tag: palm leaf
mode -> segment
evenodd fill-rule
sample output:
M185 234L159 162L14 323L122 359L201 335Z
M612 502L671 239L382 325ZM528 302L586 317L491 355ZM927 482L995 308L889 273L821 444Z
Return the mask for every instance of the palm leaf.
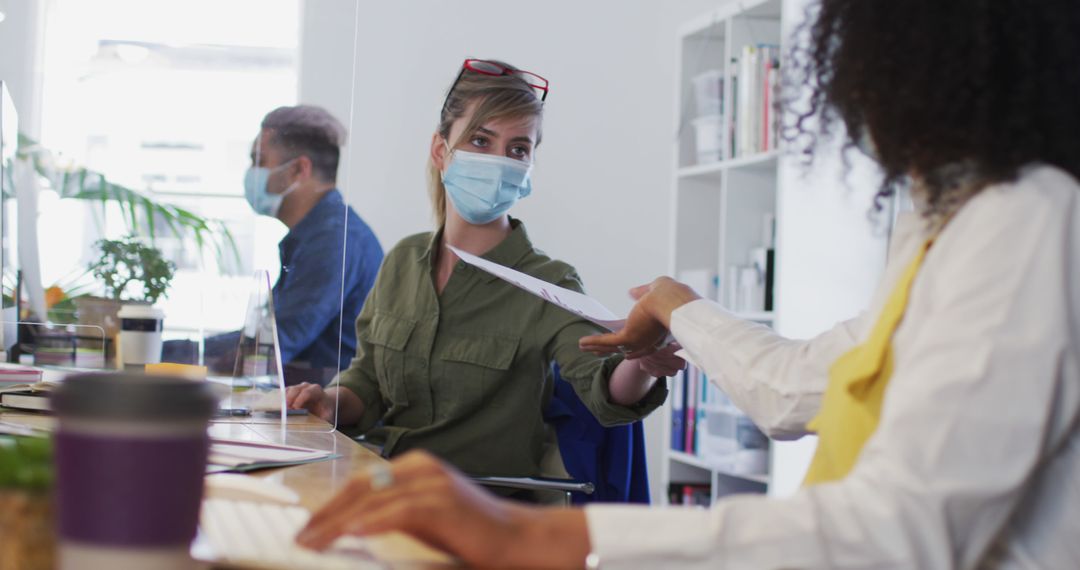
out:
M129 232L140 232L140 219L146 217L145 227L152 241L159 235L157 221L162 221L171 233L178 237L190 234L202 250L209 243L219 262L226 259L229 252L239 265L240 257L236 242L226 225L219 220L205 218L181 207L161 202L136 190L108 181L104 175L79 166L58 167L53 154L29 137L19 134L18 156L30 158L38 174L47 179L52 187L64 198L100 201L104 207L111 203L117 203Z

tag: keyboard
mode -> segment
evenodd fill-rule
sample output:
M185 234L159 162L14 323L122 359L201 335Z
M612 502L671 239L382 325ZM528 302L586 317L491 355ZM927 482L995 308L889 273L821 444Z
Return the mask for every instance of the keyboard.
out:
M295 543L295 537L310 518L310 512L302 507L272 503L217 499L207 499L203 502L200 520L200 535L193 550L194 557L246 568L275 569L337 569L364 570L385 568L371 554L364 539L357 537L341 537L324 553L303 548Z

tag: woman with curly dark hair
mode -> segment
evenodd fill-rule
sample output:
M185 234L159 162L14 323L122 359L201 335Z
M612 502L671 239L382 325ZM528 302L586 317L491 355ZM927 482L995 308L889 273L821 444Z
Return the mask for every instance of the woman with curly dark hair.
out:
M504 567L566 567L600 563L605 568L1080 568L1080 214L1080 5L1074 0L820 0L803 31L810 36L786 67L791 85L810 85L811 97L792 133L812 159L823 140L839 135L874 156L886 174L881 196L907 184L918 210L898 223L884 279L867 312L813 339L794 341L732 315L666 277L631 292L639 300L621 332L582 339L583 348L599 352L625 350L635 357L649 353L670 331L721 388L773 436L819 435L818 447L802 489L788 498L727 497L706 511L591 506L585 510L544 510L497 502L427 455L407 455L387 468L358 475L344 492L349 509L317 513L300 541L319 548L340 534L404 530L473 564Z

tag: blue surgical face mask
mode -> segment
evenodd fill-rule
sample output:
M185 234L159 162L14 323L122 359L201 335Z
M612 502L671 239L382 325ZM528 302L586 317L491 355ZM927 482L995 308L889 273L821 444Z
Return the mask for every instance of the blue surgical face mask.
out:
M269 178L272 173L287 166L290 161L272 169L264 167L255 166L251 167L246 171L244 181L245 199L257 214L275 217L279 210L282 202L286 196L296 189L299 183L295 182L289 186L281 194L272 194L268 192L267 187Z
M531 192L531 163L507 157L469 152L457 150L453 152L451 162L441 177L449 196L459 214L470 224L481 225L494 221L503 215L521 198L528 196Z

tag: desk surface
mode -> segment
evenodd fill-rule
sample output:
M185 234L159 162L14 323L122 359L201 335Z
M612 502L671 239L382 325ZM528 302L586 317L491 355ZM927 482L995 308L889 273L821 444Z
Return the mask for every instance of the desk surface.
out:
M332 460L296 466L253 472L252 476L265 478L289 487L300 495L302 506L311 510L317 510L346 483L352 474L375 462L381 462L385 460L329 426L326 422L312 416L289 416L287 426L283 431L280 424L270 420L252 421L246 418L212 422L209 432L212 437L292 445L329 451L341 456Z
M326 461L256 472L251 475L268 479L293 489L301 497L301 505L311 510L316 510L332 497L349 479L352 474L368 465L385 460L339 432L331 430L329 424L317 418L306 416L290 416L286 428L270 420L252 421L246 418L213 422L209 430L211 437L215 437L294 445L331 451L341 457ZM447 556L403 535L389 534L372 540L372 549L377 558L392 565L405 565L411 568L444 568L452 562ZM51 430L55 422L53 417L0 409L0 420Z

